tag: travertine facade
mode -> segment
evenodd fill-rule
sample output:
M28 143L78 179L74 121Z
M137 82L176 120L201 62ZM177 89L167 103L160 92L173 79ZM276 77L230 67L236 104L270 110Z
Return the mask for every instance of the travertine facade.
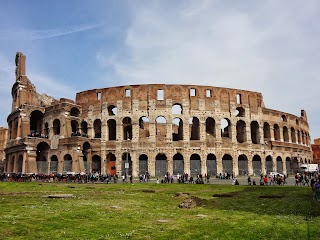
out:
M46 95L37 94L35 87L26 76L25 57L21 52L16 54L16 80L12 89L12 113L8 116L9 138L6 150L6 172L42 173L59 172L100 172L104 174L121 174L125 172L136 176L141 172L148 171L151 176L163 176L167 171L171 174L188 173L192 175L208 173L214 175L226 172L238 175L248 174L257 175L271 171L293 173L301 162L310 162L312 158L308 123L305 110L301 110L301 117L287 113L266 108L261 94L256 92L208 86L151 84L145 85L134 85L95 89L77 93L75 101L67 99L56 100Z
M8 138L8 129L3 127L0 127L0 173L4 171L5 159L5 149Z
M314 139L314 144L310 145L312 146L313 156L313 163L316 164L320 164L320 138L316 139Z

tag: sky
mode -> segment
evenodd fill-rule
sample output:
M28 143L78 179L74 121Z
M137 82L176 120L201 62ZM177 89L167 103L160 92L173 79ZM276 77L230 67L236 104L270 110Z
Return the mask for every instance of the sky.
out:
M320 82L320 0L267 0L263 1L249 0L236 1L226 0L65 0L46 1L30 0L2 0L0 11L0 126L7 126L6 118L11 111L11 88L15 81L15 55L18 51L26 55L27 76L36 87L38 93L45 93L57 99L64 97L75 100L76 93L91 89L125 85L162 83L167 84L193 84L249 90L262 93L266 108L277 110L300 116L302 108L306 111L309 123L311 139L320 138L320 109L318 105Z

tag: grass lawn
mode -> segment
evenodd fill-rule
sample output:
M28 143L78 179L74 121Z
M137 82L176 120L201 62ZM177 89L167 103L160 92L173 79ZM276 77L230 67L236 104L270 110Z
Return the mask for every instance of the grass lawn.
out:
M320 237L319 229L320 225L320 207L314 198L310 187L249 186L177 184L155 184L151 183L139 184L73 184L51 183L24 183L0 182L0 239L126 239L229 239L316 239ZM193 208L179 208L179 204L192 196L197 196L199 205ZM44 197L53 194L73 194L74 198L52 198ZM177 192L186 193L176 197Z

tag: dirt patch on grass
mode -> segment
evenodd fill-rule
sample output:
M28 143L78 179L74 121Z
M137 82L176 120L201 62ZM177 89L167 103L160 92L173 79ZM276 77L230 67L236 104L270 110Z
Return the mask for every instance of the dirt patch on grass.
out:
M214 194L211 196L216 197L225 198L234 197L235 194L231 194L230 193L226 194Z
M273 199L279 199L284 197L280 195L261 195L259 196L258 197L258 198L262 198Z
M190 193L184 192L177 192L176 194L175 192L175 197L186 197L190 195Z
M192 197L186 199L181 203L179 205L180 208L189 208L187 209L193 208L197 206L201 206L204 205L204 200L201 199L197 197L193 196L190 196Z
M149 193L155 193L157 191L149 189L145 189L143 190L142 191L142 192Z

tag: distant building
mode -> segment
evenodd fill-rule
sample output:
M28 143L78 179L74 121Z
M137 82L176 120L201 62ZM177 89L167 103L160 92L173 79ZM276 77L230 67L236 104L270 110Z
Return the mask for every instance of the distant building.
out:
M313 163L318 164L320 164L320 138L314 140L314 144L310 145L312 146L313 156Z
M9 138L6 148L6 172L39 173L45 174L74 172L78 173L127 174L135 176L147 172L152 176L163 176L167 174L179 174L186 173L193 176L207 173L213 176L225 173L240 175L258 175L276 171L285 174L293 174L301 163L308 163L312 161L312 155L307 114L303 109L299 116L265 107L262 94L257 92L235 89L210 86L171 84L148 84L119 86L87 90L75 94L75 100L62 98L57 100L45 94L37 93L36 88L26 75L26 57L21 53L17 53L15 58L16 68L16 78L11 89L12 99L12 109L7 119L9 130Z
M5 151L6 144L8 140L8 129L3 127L0 127L0 173L4 171L5 163Z

